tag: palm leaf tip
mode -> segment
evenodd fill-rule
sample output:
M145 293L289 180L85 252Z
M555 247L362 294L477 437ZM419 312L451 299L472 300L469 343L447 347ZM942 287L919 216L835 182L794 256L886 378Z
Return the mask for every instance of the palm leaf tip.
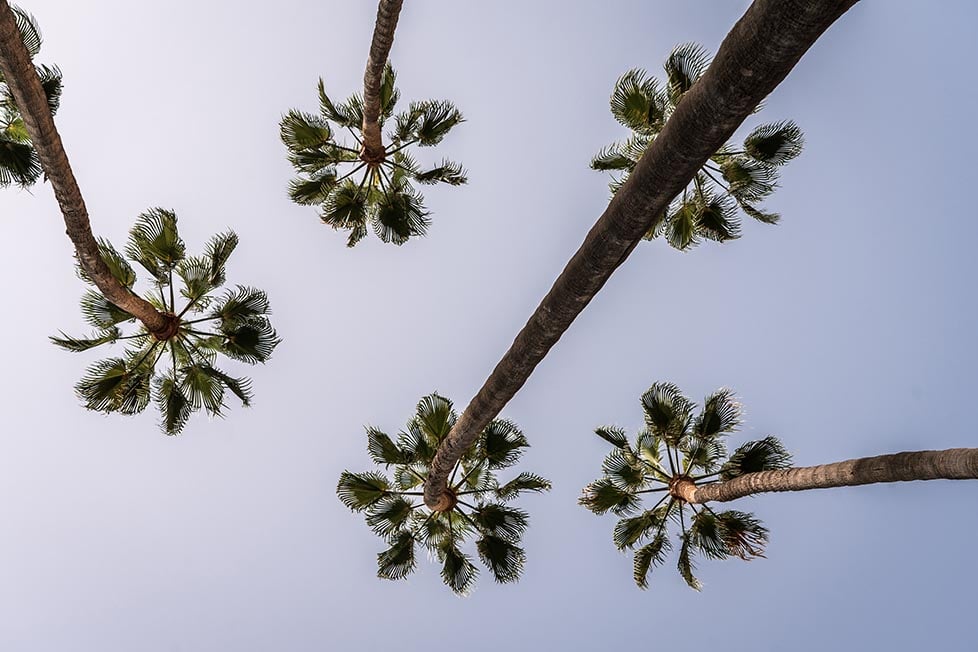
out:
M441 577L446 585L459 595L466 595L471 591L478 576L478 570L467 555L463 553L453 544L449 543L439 549L439 555L442 559Z
M395 536L389 548L377 555L378 567L378 577L383 579L396 580L405 578L416 569L416 561L414 550L415 540L412 534L408 532L401 532Z
M720 475L721 479L725 481L750 473L762 471L784 469L789 468L791 463L791 456L779 439L773 436L769 436L761 440L747 442L738 448L734 452L721 468Z
M488 535L481 538L477 543L477 547L480 557L492 574L497 583L509 583L518 581L525 567L526 559L525 551L518 546L502 538Z
M804 141L801 129L792 121L783 121L777 123L762 125L753 130L744 141L744 149L748 155L757 160L772 165L780 166L797 157L803 149Z
M656 535L652 541L635 552L633 567L633 577L637 585L644 590L648 587L648 575L652 568L662 565L671 548L671 544L663 531Z

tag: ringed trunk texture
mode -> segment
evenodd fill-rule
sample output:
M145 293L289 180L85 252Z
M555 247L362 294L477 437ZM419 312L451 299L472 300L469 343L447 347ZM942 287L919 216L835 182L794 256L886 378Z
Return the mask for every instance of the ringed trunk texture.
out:
M957 448L938 451L925 451L907 452L855 459L822 465L750 473L728 481L696 487L690 483L681 485L682 493L679 497L690 503L725 502L759 493L793 491L882 483L942 479L978 479L978 448Z
M743 121L784 78L817 38L858 0L756 0L725 38L708 70L689 91L579 248L439 448L425 484L424 501L432 510L446 504L447 479L456 462L489 423L525 383L530 374L669 205L670 201L685 187L710 156L724 144Z
M364 160L383 160L384 150L379 122L380 108L380 88L383 71L390 52L403 0L380 0L372 39L364 76L363 132L364 140Z
M47 178L51 183L65 221L67 234L74 245L79 263L110 302L138 318L151 333L162 333L167 330L169 320L149 303L131 292L115 279L101 258L96 240L92 233L87 210L66 155L47 103L47 99L16 24L7 0L0 0L0 69L15 100Z

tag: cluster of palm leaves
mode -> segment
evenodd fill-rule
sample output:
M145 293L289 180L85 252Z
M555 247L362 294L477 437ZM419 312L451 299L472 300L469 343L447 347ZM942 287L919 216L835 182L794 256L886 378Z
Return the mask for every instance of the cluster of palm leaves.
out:
M690 587L699 590L700 584L694 575L694 556L697 552L710 559L722 559L733 556L748 560L762 555L768 532L752 514L733 510L716 512L706 505L689 504L676 495L674 488L679 482L691 482L697 486L724 481L752 472L786 468L790 465L790 456L778 439L771 437L745 443L728 456L724 439L741 425L741 407L730 390L721 389L706 397L702 411L694 417L694 404L672 383L655 383L641 398L645 419L645 427L632 445L623 429L616 427L599 427L595 433L614 447L604 461L602 478L585 487L578 502L596 514L611 512L622 517L614 529L613 541L620 550L638 548L634 555L634 580L642 588L646 588L650 569L663 564L672 547L667 530L670 521L680 528L678 566L680 574ZM650 509L643 509L644 494L662 494Z
M792 121L759 125L744 139L742 147L727 145L718 150L695 176L693 180L671 203L665 213L657 218L646 237L650 239L663 235L672 247L684 250L696 245L704 238L722 242L740 237L739 210L762 222L776 223L780 215L759 209L756 204L770 195L776 188L780 167L800 154L803 144L802 132ZM684 96L708 67L709 59L704 50L695 44L685 44L674 49L665 63L666 82L663 86L641 69L630 70L618 79L610 101L612 116L634 133L630 138L601 150L591 162L592 169L621 172L610 184L612 195L621 187L645 151L655 139Z
M341 104L330 101L321 78L319 84L320 116L292 109L281 121L281 137L289 151L289 159L301 177L291 182L289 193L295 203L320 206L322 220L333 228L349 231L348 246L353 246L367 235L370 225L381 241L403 245L410 237L423 235L431 222L423 198L411 183L461 185L468 179L460 164L447 160L424 170L406 149L412 146L427 147L437 145L464 117L449 101L416 101L393 118L394 124L382 156L369 157L364 147L362 97L357 93ZM381 125L390 120L400 94L395 86L396 72L387 64L381 82ZM337 139L346 130L353 142Z
M14 184L23 188L32 185L41 177L42 169L36 151L32 145L22 118L1 72L0 75L0 188ZM37 23L33 17L16 6L11 6L17 25L29 54L32 59L39 53L41 45L41 35ZM36 65L35 68L47 98L51 114L55 113L59 105L62 87L60 70L55 66Z
M160 340L137 322L133 333L124 334L120 326L137 321L133 316L109 302L95 287L87 291L80 302L84 319L97 330L86 338L52 337L53 343L75 353L125 340L127 347L122 356L100 360L89 367L75 390L88 409L109 413L135 414L145 410L152 397L160 411L162 429L168 434L179 434L192 413L201 409L213 416L222 416L226 389L247 407L251 399L250 379L232 377L214 366L218 355L249 364L267 361L280 340L268 319L271 307L264 291L239 285L216 297L214 293L225 284L225 264L239 241L232 231L215 235L208 243L203 256L187 256L177 229L177 218L173 212L155 208L140 215L130 232L124 257L106 241L99 241L100 254L115 278L125 287L131 289L138 278L126 257L149 273L150 289L145 298L164 314L177 316L178 326L171 336ZM79 277L94 286L89 276L79 267Z
M448 511L432 512L423 503L421 490L439 443L447 436L457 420L451 401L435 393L425 397L418 403L416 413L395 441L382 431L367 428L368 452L375 462L393 470L392 477L377 471L341 474L337 489L340 500L353 511L366 513L366 523L390 546L378 555L378 577L394 580L404 578L416 569L415 549L419 545L440 560L442 580L456 593L465 594L472 588L479 572L469 556L460 549L463 544L474 537L477 554L498 583L518 581L527 557L519 544L529 524L528 513L506 504L526 491L541 492L550 489L550 482L535 474L523 472L504 484L499 484L495 472L513 466L529 443L521 432L510 420L494 419L480 435L476 444L456 465L449 484L455 504Z

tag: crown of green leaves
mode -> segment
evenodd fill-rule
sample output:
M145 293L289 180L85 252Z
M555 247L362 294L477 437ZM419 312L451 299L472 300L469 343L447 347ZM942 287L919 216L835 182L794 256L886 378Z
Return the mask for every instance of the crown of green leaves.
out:
M529 524L528 512L507 505L525 491L542 492L550 489L550 482L535 474L522 472L504 484L499 484L495 472L515 465L529 443L514 423L501 419L493 420L484 430L471 450L461 458L450 477L449 488L455 503L449 511L433 512L423 504L421 489L440 442L449 434L457 419L451 401L435 393L421 399L413 417L395 441L379 430L367 428L368 451L375 462L393 470L393 478L377 470L360 473L343 472L337 487L338 498L353 511L365 513L367 525L390 546L378 555L378 577L394 580L405 578L416 569L416 548L419 544L442 563L441 578L458 595L471 591L479 571L461 546L473 538L478 555L497 583L518 581L527 557L519 544Z
M767 530L752 514L731 510L717 513L708 506L688 503L671 493L673 483L680 480L690 481L698 486L728 480L757 471L788 468L791 457L778 439L772 436L745 443L728 456L725 438L738 429L742 420L741 406L729 389L720 389L705 398L703 410L694 417L694 404L672 383L655 383L641 398L646 427L639 432L634 443L630 443L623 429L611 426L596 429L596 434L614 447L602 465L603 477L584 487L579 503L596 514L612 513L623 517L614 528L613 541L619 550L634 549L634 580L640 588L647 588L649 570L663 564L672 547L667 531L670 520L679 530L678 571L690 587L699 590L701 585L694 575L694 556L697 552L710 559L722 559L734 556L746 560L761 556L767 540ZM643 509L643 498L646 494L662 496L648 509Z
M88 409L109 413L135 414L144 410L152 398L160 409L162 429L170 435L180 433L190 415L201 409L214 417L224 414L226 389L248 407L252 397L250 379L232 377L214 366L219 355L248 364L265 363L280 341L267 316L272 312L265 292L243 285L215 294L225 283L225 264L239 242L231 230L214 236L207 245L203 256L187 257L184 243L177 231L177 216L171 211L154 208L140 215L130 232L124 257L105 240L99 242L100 254L114 277L125 287L132 289L137 280L136 273L126 258L142 267L149 275L150 288L144 297L163 313L177 316L177 330L165 340L156 339L134 316L111 303L94 287L81 297L83 319L96 329L90 337L78 338L65 335L49 338L58 346L77 353L120 341L128 345L121 357L106 358L91 365L76 386L76 392ZM90 277L79 267L79 277L94 286ZM133 332L123 333L122 326L134 324Z

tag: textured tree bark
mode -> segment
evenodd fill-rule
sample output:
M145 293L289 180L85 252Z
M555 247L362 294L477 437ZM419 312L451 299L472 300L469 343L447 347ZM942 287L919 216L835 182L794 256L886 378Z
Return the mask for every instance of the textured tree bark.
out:
M751 473L728 481L697 487L690 483L682 483L679 497L690 503L725 502L759 493L807 490L881 483L942 479L978 479L978 448L958 448L949 450L907 452L855 459L823 465Z
M154 334L165 334L172 325L172 318L156 310L150 303L135 295L115 279L101 258L95 238L92 234L87 210L52 118L42 86L23 42L7 0L0 0L0 69L19 109L46 176L52 186L63 215L68 235L74 245L80 264L109 301L138 318Z
M380 0L372 39L364 77L364 97L363 112L364 160L371 162L383 160L384 150L379 122L380 106L380 88L383 71L389 55L403 0Z
M448 476L460 456L471 446L480 432L524 384L536 366L642 238L646 232L713 153L726 142L740 124L785 77L816 39L858 0L756 0L725 38L707 72L690 90L579 248L438 450L425 485L425 504L439 511L450 503L446 493Z

